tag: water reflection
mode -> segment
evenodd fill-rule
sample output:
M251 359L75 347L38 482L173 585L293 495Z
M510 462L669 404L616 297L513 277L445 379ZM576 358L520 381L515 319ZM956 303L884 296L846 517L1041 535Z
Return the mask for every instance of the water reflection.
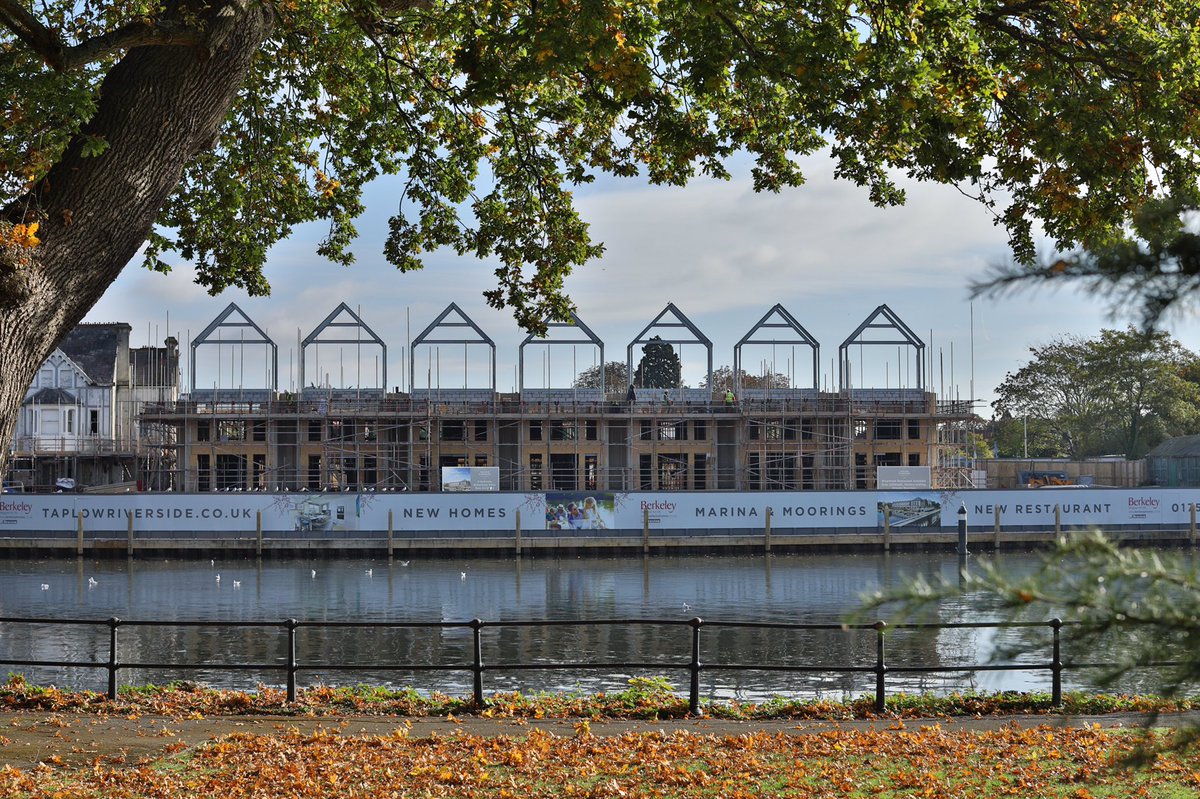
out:
M905 553L521 559L431 559L185 560L0 560L0 615L19 617L261 621L463 622L467 621L638 619L838 623L865 593L917 575L954 578L961 566L955 554ZM485 627L483 639L486 690L612 691L621 689L630 675L663 675L678 685L687 685L686 671L668 668L688 664L691 629L683 624L671 627ZM467 666L473 653L470 629L301 629L296 640L299 664L364 664L363 672L301 671L302 684L375 682L462 694L470 691L470 671L426 672L411 667ZM121 683L159 682L181 678L239 687L283 683L287 638L282 626L230 631L206 627L121 627L120 658L123 663L152 664L168 662L274 664L273 670L180 672L149 668L121 670ZM788 631L720 627L701 630L701 662L710 666L775 663L830 668L874 663L874 631ZM785 693L840 698L872 690L872 674L735 672L713 669L702 676L707 697L757 699ZM890 665L964 665L983 662L1001 639L992 630L892 630L886 638ZM108 657L108 629L6 625L0 636L0 658L102 660ZM890 675L888 690L1047 689L1050 677L1045 672L939 675ZM22 669L35 682L103 689L103 670ZM942 604L933 615L944 622L995 618L984 597L967 595ZM607 671L505 671L505 664L585 660L647 665ZM1003 555L1004 568L1019 571L1035 568L1038 555L1010 552ZM1048 660L1046 647L1023 656L1030 663Z

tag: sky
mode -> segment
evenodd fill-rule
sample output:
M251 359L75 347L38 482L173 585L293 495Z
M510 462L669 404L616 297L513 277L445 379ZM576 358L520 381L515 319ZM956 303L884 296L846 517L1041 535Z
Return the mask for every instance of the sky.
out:
M778 302L820 343L820 388L837 386L837 349L878 306L886 304L927 346L925 386L947 399L977 399L980 414L989 418L997 385L1028 361L1029 350L1066 333L1087 337L1134 320L1134 314L1113 316L1107 302L1070 288L1028 289L996 299L970 299L969 283L1010 258L1004 231L985 208L948 186L903 182L908 203L898 208L875 209L863 188L833 178L833 161L815 155L804 160L807 185L778 194L755 194L746 164L735 163L733 181L700 179L685 187L653 187L640 180L603 178L576 193L579 209L607 253L570 276L565 284L581 320L606 342L605 360L625 360L627 347L671 302L713 342L713 367L732 364L734 346ZM265 271L273 293L260 299L233 288L214 298L193 282L194 270L182 262L166 277L131 263L86 318L87 322L127 322L133 326L132 345L160 344L169 333L181 342L183 390L190 389L190 342L233 302L278 344L280 391L299 385L299 344L343 301L387 344L387 386L409 388L407 345L453 301L496 343L496 389L506 393L518 385L518 348L525 337L508 311L489 309L481 293L494 285L494 264L446 251L433 253L424 272L400 274L381 256L388 220L398 201L397 180L382 179L368 187L352 267L335 266L314 253L326 226L307 224L271 250ZM484 346L441 345L417 348L415 388L490 387L490 354ZM307 349L305 382L344 387L379 387L384 367L378 346L328 345ZM195 365L198 387L269 386L264 347L202 346ZM525 349L525 387L570 387L575 374L598 361L593 347L532 344ZM855 387L915 387L918 367L906 348L853 347L850 356ZM762 345L743 348L743 369L781 372L801 388L812 385L809 349ZM678 346L685 384L696 386L706 375L705 353L700 344ZM1183 317L1167 327L1185 346L1200 352L1200 323Z

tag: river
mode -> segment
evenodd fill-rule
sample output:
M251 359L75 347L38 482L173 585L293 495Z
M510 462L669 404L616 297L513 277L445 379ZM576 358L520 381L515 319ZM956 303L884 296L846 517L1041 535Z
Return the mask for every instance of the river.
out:
M85 619L265 621L455 621L646 619L725 621L842 622L864 594L915 576L957 578L959 558L945 553L806 554L492 559L441 557L388 562L386 558L236 559L0 559L0 616ZM633 627L485 629L486 690L618 691L634 671L503 671L502 663L592 660L687 663L690 629ZM430 664L470 662L471 630L372 630L353 628L318 632L301 629L296 643L300 663ZM828 666L874 662L874 632L725 630L702 631L702 663L781 663ZM121 628L120 659L125 662L284 663L284 639L272 629ZM872 675L709 672L702 675L705 697L759 700L778 694L840 699L870 691ZM108 651L108 629L7 624L0 627L0 659L72 659L104 661ZM887 636L890 665L955 665L985 662L997 640L990 630L896 630ZM1047 690L1050 676L1043 672L997 672L941 676L889 675L889 690ZM470 693L470 673L384 672L367 667L361 672L302 672L301 684L375 682L457 694ZM128 670L119 673L122 684L188 678L230 688L282 683L280 672ZM104 670L25 667L18 670L37 683L104 690ZM935 615L943 621L995 620L986 597L968 595L943 603ZM1034 569L1042 553L1006 552L1000 556L1004 568L1016 571ZM685 671L657 671L676 685L687 686Z

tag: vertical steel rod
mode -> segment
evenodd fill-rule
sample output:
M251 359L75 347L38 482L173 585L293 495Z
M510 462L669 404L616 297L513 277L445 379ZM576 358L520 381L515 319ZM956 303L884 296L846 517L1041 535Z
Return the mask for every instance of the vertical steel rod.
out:
M700 628L703 623L701 618L697 617L688 621L692 629L691 654L691 660L689 666L690 679L689 690L689 712L693 715L701 715L699 691L701 665L700 660Z
M1060 632L1063 622L1058 618L1052 618L1049 623L1053 631L1053 649L1051 669L1052 673L1052 704L1056 707L1062 707L1062 673L1063 667L1061 659L1061 636Z
M875 708L876 712L884 712L886 704L885 679L887 668L885 660L885 634L886 622L879 620L873 626L876 631L877 643L877 654L875 670L876 677Z
M297 662L296 649L296 631L298 624L297 619L291 618L285 622L287 634L287 702L292 703L296 701L297 690L296 685Z
M473 675L473 695L475 706L481 709L485 704L483 693L483 668L482 653L481 632L484 622L477 618L469 623L473 631L474 657L472 669Z
M115 616L108 620L109 628L109 642L110 646L109 657L107 666L108 678L107 694L109 699L115 701L117 697L118 644L117 637L117 630L121 620Z

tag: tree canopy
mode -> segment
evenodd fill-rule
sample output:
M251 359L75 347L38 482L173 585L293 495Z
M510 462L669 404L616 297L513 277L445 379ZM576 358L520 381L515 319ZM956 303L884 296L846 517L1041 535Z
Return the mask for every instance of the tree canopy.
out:
M327 219L331 226L320 253L345 264L365 183L385 172L405 177L385 252L402 271L420 267L422 254L441 246L500 261L490 301L514 305L524 325L566 310L561 275L600 252L572 204L569 188L604 172L678 184L699 173L727 177L725 159L738 149L753 153L755 188L772 191L803 182L794 156L829 148L839 175L863 184L878 205L904 200L893 174L959 184L996 208L1020 261L1033 260L1033 227L1042 226L1062 248L1115 242L1138 209L1161 195L1192 197L1196 183L1197 7L1181 0L1137 0L1131 3L887 2L878 4L595 0L548 2L420 0L289 0L259 5L237 0L132 3L1 0L2 79L11 103L0 141L0 181L13 223L36 223L45 177L71 150L104 161L114 141L93 122L107 99L100 88L119 63L143 49L162 49L173 59L194 59L230 45L228 28L253 12L267 16L215 136L193 154L161 209L146 260L161 269L170 250L198 263L200 279L214 290L237 284L256 294L268 289L261 270L268 247L304 220Z
M785 389L790 387L790 380L786 375L768 371L759 375L750 374L743 370L738 370L736 382L734 371L729 365L723 365L713 370L712 379L712 386L716 389L738 386L742 388L759 389ZM707 375L700 383L701 388L708 388Z
M659 336L655 336L642 347L643 354L634 372L633 385L648 388L676 388L682 386L682 363L670 343L663 342Z
M617 361L611 361L603 364L603 385L607 391L623 391L629 384L628 367L625 362ZM595 365L586 369L579 373L573 385L577 388L600 388L601 365Z
M1005 456L1021 456L1030 442L1034 444L1033 456L1081 457L1117 453L1136 459L1166 437L1195 432L1200 421L1200 387L1195 380L1200 370L1200 358L1163 332L1145 333L1130 327L1123 331L1103 329L1097 339L1063 336L1044 346L1031 348L1032 360L1015 372L1009 373L997 390L998 398L993 405L1005 430L998 435Z

